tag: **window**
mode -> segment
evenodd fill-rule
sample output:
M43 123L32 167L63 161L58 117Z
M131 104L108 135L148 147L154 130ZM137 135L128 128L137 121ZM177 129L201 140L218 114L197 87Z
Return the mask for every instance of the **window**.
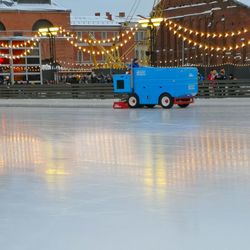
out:
M81 31L77 31L77 33L76 33L78 38L80 38L78 39L82 38L82 32Z
M95 32L89 32L89 38L95 38Z
M140 32L140 38L139 36L140 41L143 41L145 38L145 32L143 31Z
M139 32L136 32L135 37L135 41L139 41Z
M0 31L5 31L6 29L3 23L1 21L0 23Z
M113 32L113 37L115 37L119 36L119 32Z
M105 60L105 55L103 53L101 56L101 62L104 62Z
M83 61L83 52L82 51L78 51L77 54L77 61L78 63L82 63Z
M101 39L105 40L106 39L108 38L107 32L101 32Z
M117 80L117 89L124 89L124 80Z
M40 61L40 58L34 57L29 57L31 58L27 58L27 64L35 64L39 65Z
M23 36L23 32L14 32L13 35L16 36Z
M138 41L143 41L145 39L145 35L143 34L146 34L142 31L138 31L140 32L136 32L135 36L135 40Z
M36 31L40 29L41 28L48 28L53 26L53 25L50 21L43 19L37 21L33 24L32 31Z

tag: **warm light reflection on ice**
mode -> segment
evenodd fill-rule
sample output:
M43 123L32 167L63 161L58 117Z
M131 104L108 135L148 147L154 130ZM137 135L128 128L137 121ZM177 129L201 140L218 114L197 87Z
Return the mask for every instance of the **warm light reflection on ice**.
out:
M39 134L39 127L35 129L31 127L29 130L22 124L17 123L14 129L9 130L5 123L2 119L2 125L0 147L0 165L2 174L6 171L24 170L37 172L41 174L52 175L62 175L77 174L76 165L84 168L84 173L87 177L89 169L83 167L88 164L93 163L102 165L105 172L114 173L121 173L124 178L137 180L143 177L143 183L147 194L164 196L166 189L168 185L176 185L185 186L194 183L200 174L206 173L207 178L212 178L213 174L217 172L223 173L229 169L235 171L240 168L245 168L248 173L250 171L245 162L250 162L250 155L248 149L250 144L248 138L243 134L237 133L235 134L222 127L216 128L199 128L186 132L184 137L175 136L170 139L175 141L165 141L166 137L152 134L145 134L135 137L129 131L121 132L111 128L95 127L97 128L88 127L80 128L71 135L69 140L66 144L63 137L56 138L52 140L48 136ZM174 147L177 139L180 142L178 147ZM168 149L164 148L165 143L170 145Z
M0 108L0 201L0 234L5 239L15 236L23 243L26 238L21 232L28 231L33 243L35 228L39 228L40 234L50 242L52 247L36 244L38 250L70 249L74 242L82 242L77 249L111 249L114 241L118 246L122 241L126 249L133 249L124 240L123 236L131 241L135 249L150 250L154 249L165 250L167 245L172 250L184 249L180 239L184 238L191 245L185 245L185 249L190 250L198 249L209 250L213 249L213 243L222 232L231 229L231 222L237 226L237 233L234 229L227 233L227 240L241 239L241 246L233 249L243 249L246 244L242 239L248 233L250 204L249 196L250 182L250 135L249 124L250 118L247 113L241 111L241 107L202 105L184 110L176 109L169 111L159 109L153 110L144 109L140 110L86 109L48 109L30 108L22 109ZM14 246L14 241L1 241L0 235L0 244ZM53 238L57 238L57 248L51 243ZM65 238L72 244L63 249L66 243ZM96 233L102 238L96 241ZM208 236L210 243L205 244ZM62 231L67 228L67 235Z

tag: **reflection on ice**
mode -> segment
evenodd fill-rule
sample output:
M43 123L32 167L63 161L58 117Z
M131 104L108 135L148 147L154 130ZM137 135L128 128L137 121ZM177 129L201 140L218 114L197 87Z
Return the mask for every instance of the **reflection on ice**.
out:
M218 233L229 228L227 216L237 224L237 213L249 218L250 203L246 198L245 191L250 189L250 136L249 125L250 119L246 114L242 115L241 107L228 107L198 106L186 110L176 109L169 111L159 109L153 110L131 110L93 109L28 109L0 108L0 199L5 201L0 208L0 233L6 238L12 236L11 223L21 222L21 226L26 228L31 236L35 225L31 222L26 225L26 220L30 213L45 236L51 219L57 220L51 234L63 245L58 244L55 248L47 246L37 249L64 249L64 241L58 235L63 234L62 228L71 226L71 232L75 232L76 224L81 235L70 238L69 243L82 242L77 249L82 249L87 244L88 249L112 249L101 242L123 242L126 250L130 248L121 235L130 239L135 249L153 250L157 241L160 250L166 249L167 243L174 250L183 249L179 239L185 237L190 244L185 249L212 249L211 245L206 246L204 238L200 237L200 244L198 248L196 235L205 228L212 239L216 238ZM210 220L221 220L215 215L218 210L222 215L220 231L215 232ZM93 240L97 232L104 237L99 241ZM244 219L246 227L250 226L249 221ZM240 230L241 237L248 230ZM9 223L2 223L4 218L8 219ZM133 221L134 231L129 228ZM62 237L68 239L70 232ZM83 243L82 235L86 236ZM12 241L9 246L15 246ZM239 121L236 126L234 120Z
M100 126L92 127L91 123L66 132L67 127L63 127L65 135L69 140L65 142L65 136L56 137L42 134L41 127L34 125L31 118L25 126L22 121L12 116L12 120L6 121L6 112L1 121L2 127L0 134L1 138L0 145L0 162L1 172L20 170L34 171L48 175L60 175L77 174L78 168L84 168L84 174L88 176L88 170L92 173L93 169L85 168L86 165L93 164L102 166L102 170L111 174L117 174L130 179L142 179L145 187L157 190L165 189L167 185L179 185L184 186L194 182L201 175L205 174L208 179L216 173L222 174L227 171L249 171L248 164L250 160L249 148L250 144L249 139L244 133L235 133L224 127L203 127L199 125L198 117L192 116L192 126L181 131L182 127L175 123L168 123L170 118L162 116L163 112L157 110L158 113L154 122L158 124L159 128L150 122L148 127L144 124L145 120L139 124L117 124L111 121L107 127ZM129 119L144 119L145 115L141 116L133 110ZM12 128L7 126L12 122Z

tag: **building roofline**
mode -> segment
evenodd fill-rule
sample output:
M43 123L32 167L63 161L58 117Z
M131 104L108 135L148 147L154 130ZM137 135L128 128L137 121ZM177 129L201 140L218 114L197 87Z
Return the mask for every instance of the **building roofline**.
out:
M41 13L45 12L54 13L52 12L57 13L63 13L67 12L69 13L73 12L69 9L65 10L26 10L10 9L11 10L1 9L0 7L0 11L1 13L5 13L12 12L10 13L17 12L19 13L24 12L28 13L30 12L34 12Z
M238 5L246 8L250 8L249 5L248 5L237 0L233 0L231 1Z
M71 12L71 9L66 8L62 6L63 5L57 3L57 1L52 0L51 3L52 4L46 3L17 3L17 2L13 0L9 0L9 2L1 1L0 2L0 11L3 12L17 12L15 11L21 12L25 11L26 12L45 12L43 11L50 12Z

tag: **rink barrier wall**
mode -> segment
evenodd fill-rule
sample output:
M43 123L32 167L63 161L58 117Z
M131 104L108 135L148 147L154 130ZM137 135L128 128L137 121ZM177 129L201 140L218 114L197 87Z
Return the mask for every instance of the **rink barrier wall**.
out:
M224 98L231 97L229 98L236 97L250 97L250 80L246 79L247 80L226 80L208 81L204 81L199 83L199 91L197 97L200 98Z
M122 96L114 93L113 86L112 84L102 84L100 83L96 84L90 83L92 84L65 84L43 85L0 85L0 98L3 99L13 98L14 99L108 99L119 98ZM216 98L239 97L250 97L250 80L225 80L221 81L204 81L199 83L199 92L197 96L199 98Z
M0 86L0 98L5 98L26 99L94 99L92 98L99 99L112 99L118 97L114 93L112 84L95 84L64 84L42 85L20 85Z

